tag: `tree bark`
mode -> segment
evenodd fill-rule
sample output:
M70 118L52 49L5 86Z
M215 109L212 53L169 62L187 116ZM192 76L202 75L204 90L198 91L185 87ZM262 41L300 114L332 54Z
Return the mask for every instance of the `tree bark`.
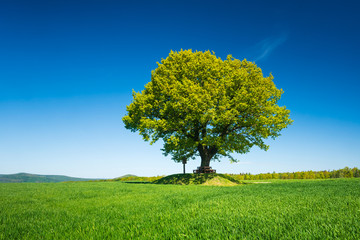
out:
M209 167L210 165L210 163L211 159L205 157L204 159L202 156L201 161L201 167Z
M216 153L217 152L217 148L213 146L210 147L208 146L199 145L198 148L199 153L201 158L201 167L208 167L210 166L210 162L212 158Z

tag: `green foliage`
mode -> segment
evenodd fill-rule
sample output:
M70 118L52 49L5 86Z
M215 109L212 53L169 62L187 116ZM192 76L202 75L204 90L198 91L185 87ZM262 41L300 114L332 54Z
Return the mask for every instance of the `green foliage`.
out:
M360 170L355 167L351 169L347 167L343 169L328 171L309 171L280 173L263 173L254 175L249 173L244 173L237 175L231 174L232 177L238 180L254 180L277 179L317 179L340 178L347 178L360 177Z
M360 204L359 177L350 179L302 180L272 180L272 184L248 184L229 187L190 185L125 184L120 182L84 182L62 183L12 183L0 184L0 239L141 239L360 239Z
M277 105L283 91L277 88L273 82L273 76L264 77L260 68L253 63L246 60L240 61L229 55L226 60L222 60L209 51L205 52L182 51L178 52L171 51L168 57L159 63L157 68L152 73L151 80L140 93L133 92L133 101L127 108L128 114L122 118L126 128L134 132L138 130L145 140L153 143L160 139L164 140L163 153L172 155L173 160L181 162L184 158L194 158L200 155L202 162L202 166L208 166L211 160L224 156L228 157L233 161L237 161L231 157L231 153L248 153L251 147L256 146L264 150L269 149L263 140L269 138L275 138L280 135L280 131L288 126L292 121L289 117L289 109Z

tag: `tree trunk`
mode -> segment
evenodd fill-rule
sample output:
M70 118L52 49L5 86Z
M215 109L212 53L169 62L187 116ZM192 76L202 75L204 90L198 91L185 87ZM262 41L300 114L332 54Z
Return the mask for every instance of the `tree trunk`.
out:
M199 144L198 149L201 159L201 167L208 167L210 166L210 162L212 158L216 153L217 151L216 147L212 147L200 145Z
M210 163L211 159L207 157L201 157L201 167L209 167L210 165Z

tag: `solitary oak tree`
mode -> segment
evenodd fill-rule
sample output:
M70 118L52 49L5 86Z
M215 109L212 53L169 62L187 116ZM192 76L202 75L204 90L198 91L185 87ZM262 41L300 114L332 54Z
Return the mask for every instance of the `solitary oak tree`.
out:
M229 55L224 61L216 57L214 53L188 50L182 50L178 52L171 51L168 57L159 63L157 68L152 71L151 80L140 93L133 91L133 102L127 106L127 115L122 118L126 128L134 132L139 131L144 140L154 142L162 138L164 142L163 152L166 157L169 153L174 161L180 162L184 159L193 159L197 156L201 156L201 167L208 167L211 160L218 160L222 156L229 157L231 161L238 161L230 155L235 152L243 154L249 152L254 145L266 151L269 147L264 143L264 139L278 137L282 129L293 123L289 116L290 111L284 106L278 106L277 104L283 92L282 88L278 90L273 82L273 76L264 77L260 68L253 63L246 60L241 61Z

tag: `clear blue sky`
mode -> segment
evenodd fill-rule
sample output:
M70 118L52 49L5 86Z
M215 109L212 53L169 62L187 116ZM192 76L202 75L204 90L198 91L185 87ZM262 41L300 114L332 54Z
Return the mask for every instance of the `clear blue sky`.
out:
M210 50L223 59L230 53L236 58L254 61L261 68L266 76L271 72L274 76L274 83L285 92L280 103L290 109L294 124L283 131L282 136L269 142L271 148L266 152L254 148L249 154L236 156L241 162L231 165L227 159L211 164L217 171L229 173L316 170L330 170L345 167L360 167L360 103L359 99L360 87L359 61L360 51L360 1L189 1L84 1L33 1L1 0L0 5L0 173L27 172L41 174L60 174L81 177L111 178L130 173L145 176L164 175L181 172L182 165L161 154L161 142L151 146L138 135L125 129L121 119L125 114L125 108L131 101L131 90L141 91L146 83L150 81L151 70L156 69L156 62L166 57L171 50L190 49L202 51ZM189 172L201 163L197 160L186 165Z

